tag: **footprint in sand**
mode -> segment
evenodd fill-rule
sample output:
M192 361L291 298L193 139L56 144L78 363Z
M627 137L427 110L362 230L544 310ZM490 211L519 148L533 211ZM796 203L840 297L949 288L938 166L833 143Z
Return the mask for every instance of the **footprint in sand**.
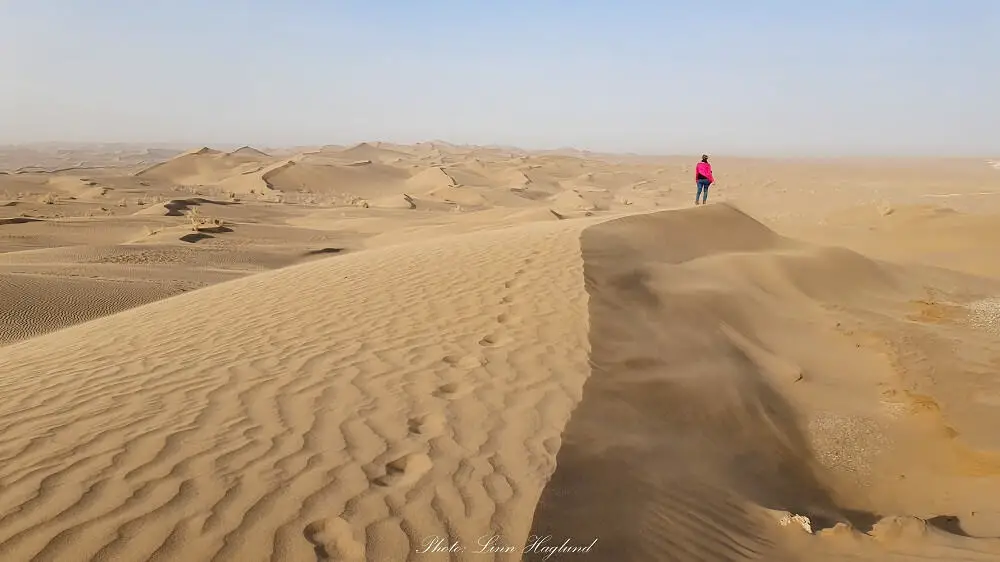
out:
M500 299L500 303L503 304L509 304L513 302L513 298L509 296L505 296Z
M503 345L509 342L509 338L503 335L499 334L492 334L484 337L479 341L479 345L486 347L495 347Z
M452 366L470 369L481 367L486 365L489 361L485 358L477 355L467 355L463 356L453 355L449 355L442 358L442 361Z
M357 539L349 523L340 517L317 520L310 523L306 526L303 533L307 541L313 545L316 556L317 562L363 562L365 558L365 544Z
M432 469L433 463L426 454L418 453L411 453L400 457L388 463L385 467L385 475L374 479L373 483L379 486L388 487L408 486L416 482Z
M447 383L440 386L432 395L436 397L451 400L464 395L471 391L469 387L460 383Z
M432 413L412 418L408 421L408 429L411 434L433 437L443 433L446 423L445 417L439 414Z

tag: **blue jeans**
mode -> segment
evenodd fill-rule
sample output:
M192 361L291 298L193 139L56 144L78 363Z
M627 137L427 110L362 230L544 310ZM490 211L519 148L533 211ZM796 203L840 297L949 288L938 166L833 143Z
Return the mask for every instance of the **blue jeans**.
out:
M697 184L696 205L700 198L702 202L707 202L709 188L712 182L706 179L697 179Z

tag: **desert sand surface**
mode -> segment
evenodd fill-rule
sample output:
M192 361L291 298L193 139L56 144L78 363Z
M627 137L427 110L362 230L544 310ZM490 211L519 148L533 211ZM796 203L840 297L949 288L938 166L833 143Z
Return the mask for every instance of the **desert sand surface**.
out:
M694 156L659 157L463 146L435 141L406 146L375 142L321 147L150 147L126 145L2 147L0 167L0 559L16 561L312 561L480 560L789 561L1000 561L1000 168L987 159L712 159L718 181L706 206L693 206Z

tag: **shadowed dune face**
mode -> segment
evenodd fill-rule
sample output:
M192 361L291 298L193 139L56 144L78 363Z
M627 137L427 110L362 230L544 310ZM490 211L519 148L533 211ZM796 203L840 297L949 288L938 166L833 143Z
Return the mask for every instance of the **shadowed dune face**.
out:
M905 560L919 552L951 560L985 560L1000 553L998 541L968 538L954 508L959 504L936 499L947 490L971 498L986 497L995 486L983 478L960 480L962 450L941 418L929 419L915 401L903 415L894 397L918 386L931 361L913 353L939 353L936 365L955 373L938 392L956 396L974 384L957 370L968 367L936 333L904 319L931 280L962 284L970 280L960 275L928 276L927 271L874 261L845 249L810 246L780 236L728 204L631 216L592 225L582 232L581 243L590 320L591 376L565 430L556 468L536 507L531 536L549 538L547 546L586 546L597 540L589 554L599 560L727 561L746 560L837 560L863 552L865 559ZM905 351L869 353L878 333L892 334ZM806 517L812 534L789 533L779 519L793 515ZM993 474L992 455L975 452L978 474ZM865 327L866 341L842 330L840 320ZM958 458L951 468L926 468L929 458ZM915 532L916 539L898 542L894 530L900 525ZM542 559L550 552L529 550L527 559ZM950 479L948 487L934 488L933 477ZM974 436L974 423L962 429Z
M670 293L662 290L662 264L683 262L711 252L738 252L781 248L783 240L738 211L705 208L701 215L726 215L719 231L704 230L714 219L689 212L630 217L590 227L582 236L586 283L590 299L592 374L585 387L584 398L568 424L556 471L541 497L532 534L587 543L598 537L593 553L601 560L738 560L763 556L772 561L780 558L759 515L744 507L750 502L772 509L809 515L815 521L852 520L862 526L864 517L840 511L814 474L809 447L791 407L719 326L727 319L725 302L709 292ZM662 236L662 243L651 243L650 236Z

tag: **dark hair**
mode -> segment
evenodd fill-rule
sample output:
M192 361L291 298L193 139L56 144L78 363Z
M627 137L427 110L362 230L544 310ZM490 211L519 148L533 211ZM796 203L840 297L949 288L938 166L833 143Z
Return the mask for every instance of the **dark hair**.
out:
M703 154L701 158L703 162L707 162L708 158L708 155Z

